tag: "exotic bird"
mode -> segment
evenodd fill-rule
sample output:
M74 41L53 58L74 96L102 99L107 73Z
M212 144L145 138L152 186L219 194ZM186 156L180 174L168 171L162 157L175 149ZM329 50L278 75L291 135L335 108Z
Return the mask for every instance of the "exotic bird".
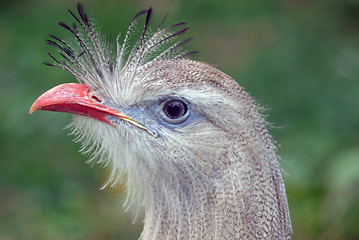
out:
M163 28L165 17L158 27L151 29L149 25L152 8L139 12L133 19L121 43L118 35L115 48L108 39L103 37L85 13L82 6L78 4L76 14L69 10L75 21L71 26L60 21L59 25L71 33L74 38L67 42L51 34L47 42L59 50L57 55L48 53L53 62L45 64L63 69L75 76L79 83L69 83L56 86L39 97L31 106L30 113L41 110L73 113L73 120L70 125L82 146L82 151L92 153L91 160L104 165L110 170L109 178L104 187L113 187L119 184L125 184L127 191L126 205L144 208L144 227L139 239L290 239L292 231L285 189L275 145L266 128L266 123L254 101L232 78L206 63L195 61L188 58L191 53L182 50L183 45L190 40L181 37L188 29L186 22ZM143 30L138 30L138 21L144 21Z

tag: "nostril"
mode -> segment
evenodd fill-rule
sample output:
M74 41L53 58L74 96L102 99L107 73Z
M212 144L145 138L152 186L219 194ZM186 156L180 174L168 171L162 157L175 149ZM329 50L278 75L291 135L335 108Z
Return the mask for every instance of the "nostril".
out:
M102 103L102 99L101 101L96 95L91 94L90 98L92 99L90 100L97 102L98 103Z

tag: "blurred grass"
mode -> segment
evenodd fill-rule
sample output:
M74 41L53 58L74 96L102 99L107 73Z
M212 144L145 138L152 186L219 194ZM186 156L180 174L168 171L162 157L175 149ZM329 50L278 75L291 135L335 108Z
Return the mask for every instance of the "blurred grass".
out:
M167 24L183 21L189 22L191 27L190 34L194 39L187 49L201 51L195 58L212 64L233 77L263 105L269 108L268 121L280 127L270 130L280 145L279 151L283 159L282 165L288 174L285 178L294 232L293 239L359 239L359 119L359 2L354 0L332 1L291 0L271 1L229 1L225 2L212 0L184 1L84 1L85 8L91 17L95 18L104 33L117 33L126 29L130 20L137 11L152 6L154 10L154 22L158 22L166 13L171 12ZM137 239L142 227L140 221L133 225L131 216L123 213L120 193L98 190L105 178L106 172L97 166L89 169L84 163L86 158L77 153L79 147L63 129L70 120L70 115L47 112L39 112L29 117L28 110L33 101L44 91L60 83L75 81L72 76L60 70L44 66L41 62L48 61L47 52L49 48L44 41L49 33L63 36L64 32L56 25L58 21L73 21L65 9L75 9L75 1L1 1L0 7L0 239Z

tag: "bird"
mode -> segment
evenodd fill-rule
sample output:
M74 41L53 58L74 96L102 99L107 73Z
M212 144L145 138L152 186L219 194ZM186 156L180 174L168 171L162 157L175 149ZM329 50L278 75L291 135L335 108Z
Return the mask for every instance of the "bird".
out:
M79 82L60 84L42 94L30 107L30 114L37 110L71 113L73 118L69 126L77 141L81 142L81 151L90 155L89 161L103 165L109 170L108 179L102 188L115 188L120 185L126 187L125 208L143 209L144 228L138 239L291 239L292 229L286 192L276 144L267 129L268 125L262 113L263 109L234 79L209 64L191 59L193 52L183 50L185 44L192 39L183 37L189 27L184 21L164 28L164 23L168 15L154 28L150 22L152 8L145 9L134 16L124 36L118 35L114 45L110 37L104 37L98 29L95 23L85 12L82 5L78 3L76 11L68 10L75 22L71 25L59 21L60 26L71 34L71 39L65 40L51 34L47 43L58 52L48 54L52 61L44 64L66 70Z

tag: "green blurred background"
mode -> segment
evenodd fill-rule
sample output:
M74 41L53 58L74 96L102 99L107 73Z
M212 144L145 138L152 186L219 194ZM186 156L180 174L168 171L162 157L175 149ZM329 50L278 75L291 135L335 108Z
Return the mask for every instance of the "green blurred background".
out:
M278 126L270 130L280 146L279 152L283 159L282 166L287 173L285 178L294 232L293 239L359 239L359 10L359 1L353 0L322 1L302 0L243 0L221 1L217 0L151 1L94 1L83 1L85 9L99 24L104 34L124 32L135 13L150 6L154 8L153 21L156 25L165 14L170 13L167 25L182 21L190 23L191 29L187 35L195 38L186 48L201 51L194 58L212 64L231 76L262 104L268 108L268 121ZM140 220L133 224L131 214L123 214L121 193L114 191L99 191L106 178L106 171L98 166L85 166L86 157L78 153L79 144L73 142L68 130L63 130L72 117L68 114L37 112L30 116L28 110L34 100L46 90L60 83L76 81L73 77L63 71L45 66L41 63L49 60L46 52L52 49L44 43L49 33L64 37L66 32L56 25L58 21L73 22L66 8L75 10L76 2L68 0L48 1L43 0L5 1L0 2L0 227L0 240L25 239L68 239L137 239L142 228Z

